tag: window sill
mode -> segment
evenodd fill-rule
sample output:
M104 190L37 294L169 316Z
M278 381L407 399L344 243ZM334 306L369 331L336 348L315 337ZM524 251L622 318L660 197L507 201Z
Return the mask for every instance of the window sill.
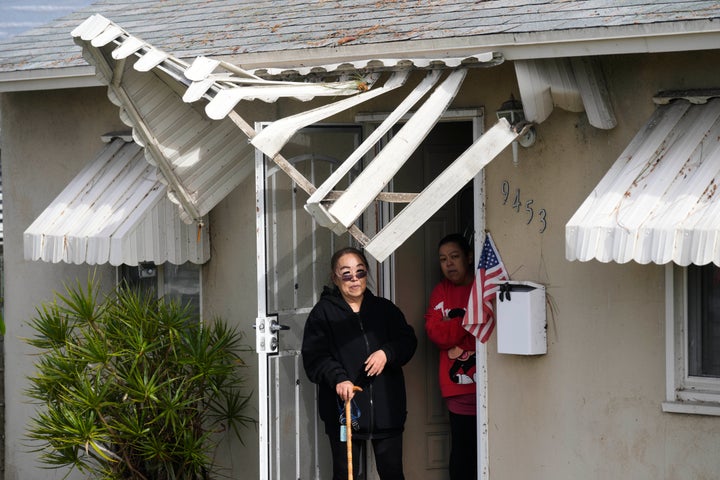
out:
M720 416L720 403L682 402L674 402L670 401L662 403L662 411L668 413L694 414L699 415Z

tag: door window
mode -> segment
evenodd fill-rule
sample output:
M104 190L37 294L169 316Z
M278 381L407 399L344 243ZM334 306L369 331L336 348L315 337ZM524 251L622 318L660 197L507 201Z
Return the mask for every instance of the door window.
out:
M337 235L327 229L319 229L314 219L303 210L309 196L267 159L266 181L267 185L266 202L267 296L267 311L274 313L309 311L319 298L323 286L328 284L329 260L335 250L352 243L349 234ZM361 127L354 125L330 125L304 128L293 136L284 149L287 160L315 186L325 181L362 140ZM336 188L342 191L355 178L360 170L358 166L346 175Z

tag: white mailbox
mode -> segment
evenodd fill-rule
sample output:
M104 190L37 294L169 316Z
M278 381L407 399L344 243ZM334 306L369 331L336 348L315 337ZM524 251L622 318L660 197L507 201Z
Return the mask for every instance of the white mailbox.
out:
M534 355L547 353L546 326L546 303L545 286L527 281L508 281L498 283L500 288L496 295L497 346L499 353L523 355Z

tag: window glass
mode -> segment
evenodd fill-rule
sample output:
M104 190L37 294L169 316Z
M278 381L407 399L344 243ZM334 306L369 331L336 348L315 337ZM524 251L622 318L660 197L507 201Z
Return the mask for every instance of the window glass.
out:
M666 400L662 404L663 412L720 416L720 268L713 266L694 266L684 267L669 265L666 268L666 277L668 281L666 317Z
M190 305L191 314L199 318L200 314L200 265L188 262L180 265L167 263L157 266L152 263L142 263L137 266L122 265L119 270L120 281L125 282L132 288L137 288L158 298L163 298L169 301L175 301L182 305Z
M688 372L689 376L710 377L720 377L720 269L712 264L704 266L689 266L688 271L688 321L687 332Z
M142 264L138 266L121 265L119 268L119 279L121 283L126 283L130 288L137 289L144 292L151 293L155 296L158 294L157 281L157 269L153 263L150 269L148 264Z
M163 283L163 295L165 299L175 301L182 305L189 305L193 314L199 317L200 311L200 266L189 262L181 265L164 264L162 277Z

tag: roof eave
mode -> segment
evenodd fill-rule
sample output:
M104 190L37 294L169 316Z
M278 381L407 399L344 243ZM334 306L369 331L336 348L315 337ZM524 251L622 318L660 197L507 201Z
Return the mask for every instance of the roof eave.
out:
M605 27L559 31L463 37L440 39L390 42L378 44L346 45L342 46L250 53L222 58L246 69L270 68L340 62L369 57L402 58L440 55L458 57L485 52L495 52L501 54L505 60L518 60L623 54L656 53L705 50L720 48L720 22L708 20L688 22L670 22L663 24L640 24L633 26ZM0 73L0 92L43 90L97 86L101 85L90 66L70 67Z
M440 39L399 41L376 44L349 45L311 49L248 53L222 58L251 70L266 67L340 62L372 56L386 58L418 58L436 56L460 57L485 52L500 53L505 60L522 60L544 58L558 58L597 55L652 53L705 50L720 48L720 22L703 21L676 23L583 29L559 31L460 37Z
M86 65L82 66L36 70L8 72L0 74L0 93L7 92L34 91L103 86L96 76L94 67Z

